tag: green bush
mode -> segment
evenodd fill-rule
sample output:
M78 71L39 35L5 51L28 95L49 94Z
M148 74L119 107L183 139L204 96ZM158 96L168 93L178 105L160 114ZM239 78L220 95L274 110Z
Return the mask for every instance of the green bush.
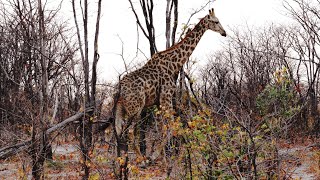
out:
M283 135L282 132L288 132L283 129L288 129L291 124L294 120L295 115L300 111L300 107L298 104L298 100L296 91L294 87L295 87L292 81L289 77L288 70L284 68L275 72L275 77L274 82L267 86L259 95L256 100L256 104L259 111L260 115L265 122L268 127L277 135Z

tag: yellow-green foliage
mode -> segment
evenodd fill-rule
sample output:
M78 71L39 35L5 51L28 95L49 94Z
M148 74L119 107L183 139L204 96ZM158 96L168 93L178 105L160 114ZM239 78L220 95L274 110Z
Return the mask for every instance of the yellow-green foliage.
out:
M233 125L232 121L216 122L212 116L209 109L206 109L198 112L192 119L188 120L186 128L182 128L181 119L177 117L171 126L175 136L183 137L184 141L185 141L178 159L187 164L191 162L191 170L185 171L186 173L181 175L190 179L191 174L193 179L207 179L211 178L224 179L232 179L244 177L250 178L254 176L253 159L256 165L259 164L256 168L258 178L269 177L271 176L268 168L262 168L264 161L268 161L274 159L275 145L271 139L266 138L265 134L267 127L261 127L257 129L258 133L251 134L243 127Z

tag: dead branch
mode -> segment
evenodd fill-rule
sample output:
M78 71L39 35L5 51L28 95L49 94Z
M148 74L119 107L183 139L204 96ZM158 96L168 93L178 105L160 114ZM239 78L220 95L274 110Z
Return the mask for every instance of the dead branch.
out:
M26 140L28 141L23 142L13 145L4 147L0 149L0 160L5 159L22 151L26 149L26 147L29 147L31 143L31 140Z
M145 26L146 28L143 27L135 9L131 0L128 0L130 4L132 12L134 13L136 20L136 22L140 28L146 38L148 39L150 47L150 54L151 56L157 52L155 37L155 31L153 21L153 9L154 7L153 0L141 0L140 2L140 6L142 9L143 15L145 22Z
M79 112L76 114L59 123L52 127L48 129L47 128L46 134L48 135L55 131L64 127L71 122L75 121L79 119L84 116L87 112L88 113L92 112L94 108L92 107L88 108L87 108L85 112Z
M31 139L23 142L18 143L14 145L7 146L0 149L0 161L1 159L5 159L7 158L17 154L29 148L31 144ZM46 135L48 136L52 133L58 130L63 128L70 123L75 121L83 117L85 114L90 113L94 110L94 107L88 107L90 108L86 108L84 112L79 112L72 116L57 124L46 130Z
M198 104L199 105L193 104L195 103L191 101L194 106L202 110L202 107L199 99L194 90L193 85L193 81L189 76L188 74L184 72L185 77L187 78L189 83L190 89L194 97Z

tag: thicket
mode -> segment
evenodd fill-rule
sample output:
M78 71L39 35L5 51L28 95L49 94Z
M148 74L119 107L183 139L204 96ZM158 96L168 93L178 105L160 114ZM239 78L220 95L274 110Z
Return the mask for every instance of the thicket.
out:
M176 111L173 119L164 127L158 128L158 122L169 116L153 108L145 111L141 125L141 150L148 155L154 150L161 139L161 129L170 129L174 136L164 151L165 163L167 174L174 178L199 179L272 179L286 176L286 172L282 170L278 143L282 138L289 141L299 136L318 136L320 131L319 102L319 85L320 3L292 0L283 5L294 23L287 25L267 25L263 27L242 29L234 28L230 31L222 49L214 53L207 59L191 59L181 73L177 83L177 90L175 99ZM41 144L37 138L49 128L75 114L84 118L77 121L49 138L49 142L60 143L62 138L69 140L71 135L74 141L81 139L86 153L76 161L84 166L78 171L83 172L83 168L92 169L90 177L86 172L86 178L113 177L117 172L102 170L107 168L112 169L115 152L114 138L111 134L107 145L101 145L101 122L108 118L105 112L112 110L112 94L116 91L111 84L101 87L89 86L93 81L82 79L90 78L88 66L86 74L82 59L76 30L58 18L59 9L41 12L37 1L16 1L0 3L0 69L0 157L7 160L10 156L19 152L21 147L29 147L22 149L34 159L43 155L43 151L37 155L35 145L50 150L46 144ZM138 178L142 176L134 155L130 155L128 167L129 176ZM166 38L168 47L175 42L176 23L174 27L167 26ZM154 27L149 26L149 32L150 54L156 53ZM84 123L95 127L87 133L94 135L90 142L82 139ZM54 156L49 161L46 155L47 169L51 166L59 169L58 159ZM177 12L178 1L173 1L170 13L166 14L170 25L171 11ZM94 113L85 115L85 109L90 108L88 102L94 103ZM194 61L208 61L203 68L195 67ZM107 153L98 152L104 146L108 147ZM150 17L143 16L146 21L152 20L152 13ZM92 100L104 102L95 104ZM173 18L178 18L175 12ZM98 59L98 53L93 56ZM94 89L93 94L88 92Z

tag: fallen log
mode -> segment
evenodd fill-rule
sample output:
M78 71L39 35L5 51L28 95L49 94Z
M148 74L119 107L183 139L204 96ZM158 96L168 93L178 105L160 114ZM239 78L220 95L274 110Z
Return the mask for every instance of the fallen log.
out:
M92 112L93 110L93 108L89 108L91 109L86 109L86 112L79 112L76 114L57 124L46 130L46 134L48 135L53 132L64 127L68 124L81 118L86 113Z
M13 145L4 147L0 149L0 160L5 159L20 152L24 150L31 145L31 140L26 140L28 141L18 143L18 144Z
M29 148L31 144L31 140L27 140L27 141L22 142L12 145L1 148L0 149L0 160L2 160L12 156L21 152ZM79 112L72 116L57 124L46 130L46 134L49 135L53 132L59 129L63 128L70 123L75 121L81 118L87 113L89 113L93 111L95 109L92 107L88 107L90 108L85 109L85 112Z

